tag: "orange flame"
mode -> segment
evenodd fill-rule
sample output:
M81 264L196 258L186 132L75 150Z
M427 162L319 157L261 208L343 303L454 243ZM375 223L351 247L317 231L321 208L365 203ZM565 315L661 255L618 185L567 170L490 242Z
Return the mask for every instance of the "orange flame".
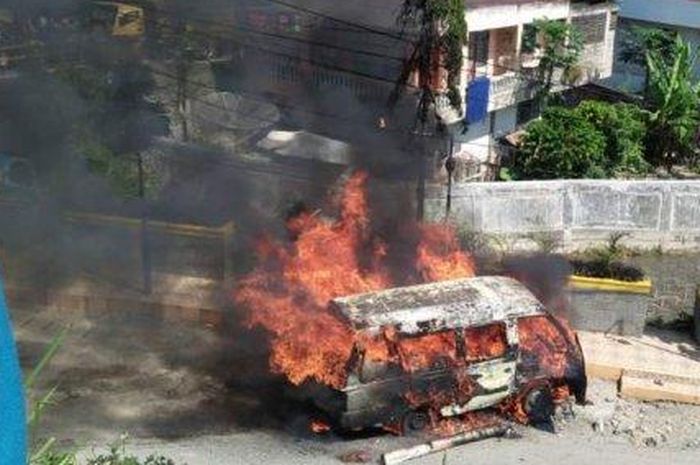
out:
M405 284L392 282L384 259L391 249L387 244L375 240L370 229L369 208L365 191L367 174L355 173L347 182L339 200L339 219L329 220L315 214L303 213L289 220L287 227L295 239L293 244L287 245L267 239L262 241L257 250L259 263L255 270L241 280L235 291L234 301L246 311L246 322L249 327L261 326L269 332L271 346L270 365L274 372L284 374L291 383L298 384L311 380L336 388L342 387L346 380L346 369L357 335L327 309L328 302L337 297L378 290ZM418 229L421 236L416 252L415 275L425 282L474 276L472 259L460 250L454 228L437 225L420 225ZM376 341L361 341L376 360L387 360L391 357L380 338ZM442 341L432 341L434 346L430 354L449 353L450 347L443 347ZM426 363L423 354L410 363L420 365Z
M430 282L469 277L474 276L474 263L470 256L461 250L454 227L450 225L424 224L419 226L421 233L421 239L417 249L417 261L416 266L424 282Z
M331 426L327 423L321 420L312 420L309 426L310 430L315 433L317 434L321 434L329 432L331 430Z

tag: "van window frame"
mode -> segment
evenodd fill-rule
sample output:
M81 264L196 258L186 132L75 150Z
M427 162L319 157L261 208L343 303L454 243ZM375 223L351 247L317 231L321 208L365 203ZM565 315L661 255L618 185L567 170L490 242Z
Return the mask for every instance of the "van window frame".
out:
M443 359L452 359L457 365L460 361L458 357L459 351L459 345L458 334L461 330L457 328L448 328L435 331L431 331L423 333L411 335L403 335L404 337L391 342L395 347L396 353L401 363L402 351L400 344L402 340L420 339L421 338L441 334L452 333L451 335L454 341L454 353L449 356L440 357ZM437 367L435 363L430 366L422 367L413 371L406 371L406 373L412 374L439 371L449 369L449 364L441 364Z
M507 358L509 354L518 346L517 335L517 324L514 323L512 319L507 320L497 320L481 325L477 325L461 328L458 332L463 346L461 350L462 354L461 356L463 361L470 365L490 362L496 360ZM472 330L480 328L484 328L495 325L501 326L503 330L503 340L505 343L505 349L502 354L496 356L483 359L473 360L468 359L467 346L467 339L465 333L468 330ZM512 338L514 333L515 340Z

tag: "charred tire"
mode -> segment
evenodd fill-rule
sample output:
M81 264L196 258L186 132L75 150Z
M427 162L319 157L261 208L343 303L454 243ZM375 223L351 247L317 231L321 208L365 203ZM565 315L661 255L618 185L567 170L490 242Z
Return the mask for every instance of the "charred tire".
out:
M401 428L403 435L407 436L416 435L426 430L430 424L430 417L427 411L417 410L415 411L408 411L402 419Z
M539 424L551 422L555 409L551 389L547 386L540 386L532 389L525 395L522 401L523 410L527 415L528 421L532 424Z

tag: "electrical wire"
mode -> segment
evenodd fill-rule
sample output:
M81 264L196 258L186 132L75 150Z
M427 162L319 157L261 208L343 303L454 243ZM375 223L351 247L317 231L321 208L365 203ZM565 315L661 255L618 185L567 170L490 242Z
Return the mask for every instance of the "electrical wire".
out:
M382 82L395 84L394 80L389 79L367 73L358 72L354 70L335 66L302 57L291 55L249 44L239 42L239 44L269 54L294 60L305 61L317 67ZM352 53L369 54L376 57L399 60L397 57L373 52L335 46L282 35L242 28L238 29L250 34L256 34L318 46L327 46ZM391 38L411 42L402 37L371 29L357 23L354 23L313 11L309 9L277 0L263 0L268 2L299 10L325 19L365 30L375 33L380 33ZM498 68L508 70L525 78L524 80L531 82L543 83L544 81L524 75L522 70L497 65ZM195 31L198 35L210 38L234 40L234 37L210 34L200 31ZM217 22L195 19L190 17L188 20L222 26L229 26ZM336 115L320 114L316 116L327 118L340 118ZM565 86L563 90L573 89L578 86L571 85ZM353 121L347 118L341 119L348 121ZM409 84L408 87L417 88ZM213 87L212 90L220 90Z
M345 25L368 32L379 35L388 37L411 44L413 42L401 35L379 30L362 24L337 18L308 8L293 4L283 0L261 0L266 2L275 4L299 11L307 13L314 16L329 20L336 23Z

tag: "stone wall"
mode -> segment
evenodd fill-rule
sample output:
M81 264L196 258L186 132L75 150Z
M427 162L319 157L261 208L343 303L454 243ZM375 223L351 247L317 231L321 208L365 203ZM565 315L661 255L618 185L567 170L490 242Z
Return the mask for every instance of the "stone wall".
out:
M461 183L453 186L450 220L472 231L508 239L514 250L532 250L538 247L537 236L554 236L560 243L560 249L566 251L578 250L602 243L614 232L625 232L629 234L624 243L629 246L645 249L661 249L665 251L700 251L700 182L690 181L537 181L502 183ZM444 220L447 189L442 185L430 187L426 200L426 210L429 220Z
M648 319L672 320L677 318L682 312L692 316L695 303L695 297L696 291L700 285L700 253L693 253L683 254L674 253L665 255L651 254L644 254L630 259L631 262L644 269L653 282L653 298L648 309Z
M613 232L625 232L631 234L623 239L623 244L640 250L640 254L630 260L645 270L654 283L653 298L648 311L648 319L674 320L681 313L692 314L696 289L700 282L700 181L535 181L506 183L458 183L453 190L450 220L472 233L479 234L502 253L542 250L544 243L557 245L559 251L568 252L603 245ZM444 220L446 190L444 186L433 186L428 193L426 212L431 220Z

